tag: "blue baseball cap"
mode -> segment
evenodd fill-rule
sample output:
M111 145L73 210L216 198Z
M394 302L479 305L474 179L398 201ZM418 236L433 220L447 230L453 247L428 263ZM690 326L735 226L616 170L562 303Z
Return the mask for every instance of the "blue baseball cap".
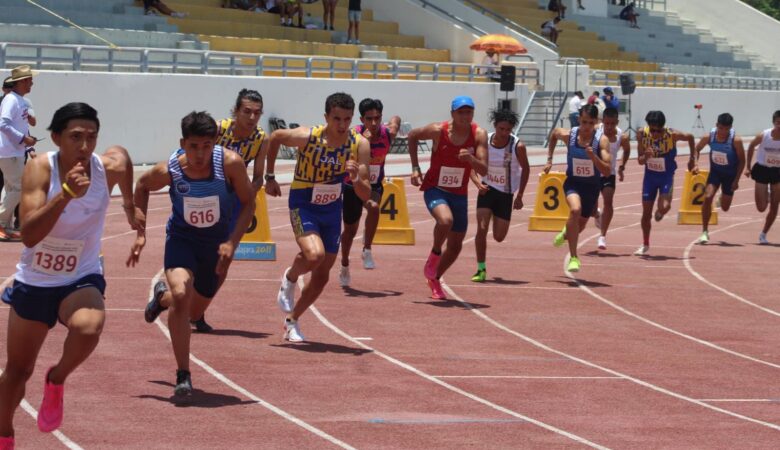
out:
M610 87L605 87L603 90L603 92L608 93L606 92L613 93L613 89Z
M474 102L472 98L468 96L458 96L453 99L451 105L451 112L467 106L468 107L475 108Z

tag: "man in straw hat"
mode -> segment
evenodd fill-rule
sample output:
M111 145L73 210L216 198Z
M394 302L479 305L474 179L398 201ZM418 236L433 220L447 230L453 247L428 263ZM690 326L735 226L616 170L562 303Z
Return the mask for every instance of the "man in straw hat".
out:
M19 232L11 229L14 210L21 199L21 182L24 165L24 155L27 147L31 147L36 143L36 139L29 135L29 107L22 97L31 91L33 83L33 73L29 65L23 65L12 69L11 76L7 81L13 83L12 91L5 96L0 104L0 169L4 176L4 194L0 203L0 240L20 240Z

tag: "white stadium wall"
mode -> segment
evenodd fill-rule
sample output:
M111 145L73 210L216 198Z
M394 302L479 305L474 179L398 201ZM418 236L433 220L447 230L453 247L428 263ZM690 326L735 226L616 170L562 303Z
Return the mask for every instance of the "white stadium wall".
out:
M116 143L128 147L135 163L149 163L164 159L180 142L180 119L192 110L207 110L218 120L228 116L239 90L245 88L258 90L264 98L264 112L260 125L268 131L268 118L275 117L308 126L323 123L325 97L332 93L342 91L351 94L357 103L365 97L380 98L385 106L385 116L400 115L402 120L416 126L448 118L450 100L457 95L471 95L477 106L476 120L483 124L487 122L487 114L500 94L497 83L474 83L418 81L414 82L387 80L335 80L288 78L267 78L194 75L129 74L44 71L35 76L35 84L30 96L40 124L32 130L33 135L40 137L49 134L45 131L55 110L68 102L79 101L88 103L98 110L101 126L99 149ZM515 93L521 106L528 99L527 87L519 85ZM53 150L50 139L37 146L39 151ZM356 107L355 124L360 123Z

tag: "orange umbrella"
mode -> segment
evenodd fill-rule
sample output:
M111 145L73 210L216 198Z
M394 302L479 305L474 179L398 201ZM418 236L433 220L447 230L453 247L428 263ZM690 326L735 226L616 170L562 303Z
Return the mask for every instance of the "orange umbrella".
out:
M483 51L492 50L497 53L504 54L508 54L527 53L527 49L517 40L513 37L501 34L486 34L475 41L469 46L473 50Z

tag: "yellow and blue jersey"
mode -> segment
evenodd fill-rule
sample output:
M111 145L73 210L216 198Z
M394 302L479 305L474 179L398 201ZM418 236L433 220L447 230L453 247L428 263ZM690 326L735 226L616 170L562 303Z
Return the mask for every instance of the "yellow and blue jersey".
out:
M674 173L677 167L675 159L677 154L676 144L673 135L673 130L669 128L664 128L661 137L657 139L653 138L647 125L643 130L641 138L644 148L648 148L653 149L653 158L664 158L665 173ZM646 173L653 173L649 169L647 163L645 164Z
M258 126L247 139L238 139L234 136L235 120L231 118L221 120L218 124L218 138L216 144L226 149L231 150L239 154L242 158L246 167L253 161L259 152L267 134Z
M360 135L352 128L344 145L337 147L326 145L324 133L326 126L320 125L312 129L307 144L297 152L297 160L292 184L290 189L289 204L291 208L300 207L319 207L312 202L312 195L315 185L331 185L336 184L341 185L346 175L346 164L349 159L356 159ZM341 199L340 194L338 200L327 205L321 206L341 205Z

